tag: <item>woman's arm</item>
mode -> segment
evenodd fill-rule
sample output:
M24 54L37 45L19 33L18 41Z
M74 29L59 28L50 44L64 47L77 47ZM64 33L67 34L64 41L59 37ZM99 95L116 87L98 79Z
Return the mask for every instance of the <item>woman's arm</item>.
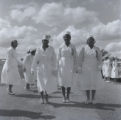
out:
M80 66L81 68L84 60L84 48L82 48L79 54L78 61L79 68Z

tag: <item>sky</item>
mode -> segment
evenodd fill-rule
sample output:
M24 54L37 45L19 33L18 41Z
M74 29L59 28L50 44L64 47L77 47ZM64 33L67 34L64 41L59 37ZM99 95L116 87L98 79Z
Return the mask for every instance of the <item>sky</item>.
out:
M45 34L51 34L51 39L50 44L57 50L59 46L63 43L63 35L68 31L70 31L72 36L72 43L76 45L77 48L81 48L82 45L86 43L86 41L89 36L93 36L95 38L97 46L110 52L114 55L121 56L121 4L121 0L0 0L0 54L0 58L4 58L6 54L7 48L9 47L12 40L17 39L19 43L17 50L20 55L25 55L27 50L31 48L37 48L41 46L41 40Z

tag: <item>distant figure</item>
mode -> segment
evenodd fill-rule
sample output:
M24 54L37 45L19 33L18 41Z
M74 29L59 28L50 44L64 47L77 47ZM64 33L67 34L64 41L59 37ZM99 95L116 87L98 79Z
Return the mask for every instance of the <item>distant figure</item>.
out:
M111 76L112 66L111 59L108 57L106 57L103 62L102 67L102 74L103 72L104 79L110 81Z
M23 64L23 60L25 59L22 58L20 59L21 65L18 66L19 70L19 73L22 80L24 79L24 75Z
M118 71L119 68L117 63L118 63L117 59L114 59L112 63L112 67L111 76L111 80L116 81L117 81L118 77L119 79L118 73L119 69Z
M25 58L23 65L24 67L24 74L26 85L25 89L26 88L28 91L30 89L30 85L35 82L36 78L34 77L36 76L31 74L31 69L33 61L36 51L35 49L31 50L30 50Z
M20 62L17 60L16 49L18 45L18 44L17 40L13 40L11 43L11 47L8 49L7 54L7 58L3 67L2 73L1 76L2 83L8 85L8 94L12 95L14 94L12 90L14 84L15 85L19 85L21 80L18 69L18 65L20 65Z
M49 44L50 36L49 38L46 34L45 38L43 38L42 42L42 46L41 48L37 50L33 63L32 68L32 72L33 74L36 69L37 69L37 83L38 91L40 92L42 100L42 103L46 103L50 102L48 100L48 94L56 91L57 89L57 83L56 78L57 80L56 76L58 75L56 75L57 71L56 73L57 65L56 67L57 63L56 56L54 49Z
M87 99L86 99L85 103L87 104L90 103L94 103L95 101L95 97L96 91L99 87L100 86L101 86L99 82L101 79L101 62L102 58L101 57L101 53L99 49L99 48L94 46L95 42L95 39L93 37L89 37L87 40L87 45L81 49L79 56L79 64L80 80L81 88L79 89L85 90Z
M60 82L61 82L60 85L62 89L62 93L64 100L63 98L63 102L69 102L70 100L70 94L72 85L74 72L76 72L76 66L77 60L76 62L77 55L75 46L72 44L71 43L71 37L70 33L66 33L63 37L64 41L64 44L59 48L58 63L59 74ZM66 92L67 90L67 94L66 96Z

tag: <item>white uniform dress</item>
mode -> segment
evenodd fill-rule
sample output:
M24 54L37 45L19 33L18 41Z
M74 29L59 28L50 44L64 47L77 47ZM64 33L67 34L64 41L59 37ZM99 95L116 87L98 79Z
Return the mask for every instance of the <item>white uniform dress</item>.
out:
M55 74L56 72L56 67L57 63L55 51L54 51L53 47L49 46L44 52L43 48L37 50L33 63L32 67L32 71L35 71L36 67L37 69L37 84L38 90L39 92L46 91L47 93L51 93L57 90L57 82L56 80L57 78Z
M110 79L111 75L111 72L112 68L111 63L109 59L103 61L102 70L103 76L107 78L108 76Z
M60 82L60 86L68 87L72 87L73 81L74 72L75 72L77 65L76 67L77 63L76 65L77 61L76 60L77 56L75 46L71 44L67 47L64 43L60 48L59 51L58 62L59 76Z
M26 71L24 72L25 82L28 83L33 83L36 78L34 77L36 76L31 74L31 69L34 57L35 56L33 56L30 54L28 54L25 59L24 62L24 67Z
M21 63L17 60L16 51L16 50L11 47L10 47L7 52L7 58L3 67L1 75L1 83L6 84L19 85L21 81L20 75L18 69L18 65Z
M80 84L80 88L78 89L83 90L95 90L101 87L102 87L100 83L102 82L101 79L102 81L101 77L102 79L101 74L101 66L100 68L101 62L101 53L99 49L100 48L95 47L91 49L87 44L85 47L83 47L80 53L79 58L79 65L82 71L80 74L80 80L79 78L80 82L77 84Z
M24 79L24 68L23 61L20 61L21 65L18 66L19 73L22 80Z
M114 78L118 78L118 68L117 64L118 66L117 61L113 61L112 64L112 65L111 78L114 79Z

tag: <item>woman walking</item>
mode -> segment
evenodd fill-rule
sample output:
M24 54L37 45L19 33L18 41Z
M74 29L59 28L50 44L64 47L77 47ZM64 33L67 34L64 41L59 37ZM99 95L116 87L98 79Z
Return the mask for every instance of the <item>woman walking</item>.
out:
M11 43L11 47L8 49L7 54L7 58L3 67L3 69L1 75L1 83L8 85L8 94L12 95L14 94L13 91L13 86L15 85L19 85L19 84L21 80L20 75L18 69L18 65L21 63L17 60L16 49L18 45L18 44L17 40L13 40Z
M59 71L59 77L61 80L61 85L60 85L62 89L62 93L64 100L63 98L63 102L69 102L70 100L70 95L73 79L73 75L76 70L76 51L75 46L71 44L71 37L70 33L66 33L63 37L64 41L64 43L59 49L58 63ZM67 94L66 96L66 92L67 90Z
M34 77L36 76L31 74L31 69L33 61L36 51L35 49L32 50L30 50L30 52L26 57L24 61L24 76L26 84L26 89L29 90L31 86L32 83L35 82L36 78Z
M53 92L57 90L57 84L55 75L56 73L56 62L57 64L56 55L54 49L54 48L49 45L49 42L50 36L46 35L44 39L42 41L42 47L39 49L38 49L33 62L32 68L32 72L36 70L34 69L37 69L37 83L38 91L40 92L42 99L42 103L46 103L50 102L48 100L48 94Z
M80 51L79 58L79 65L80 77L81 85L81 89L85 90L87 99L85 102L86 104L90 103L94 103L95 101L96 88L97 90L99 86L99 81L101 77L101 62L102 58L101 57L101 53L98 47L95 47L95 39L93 37L89 37L87 40L87 45L81 49L83 50Z

